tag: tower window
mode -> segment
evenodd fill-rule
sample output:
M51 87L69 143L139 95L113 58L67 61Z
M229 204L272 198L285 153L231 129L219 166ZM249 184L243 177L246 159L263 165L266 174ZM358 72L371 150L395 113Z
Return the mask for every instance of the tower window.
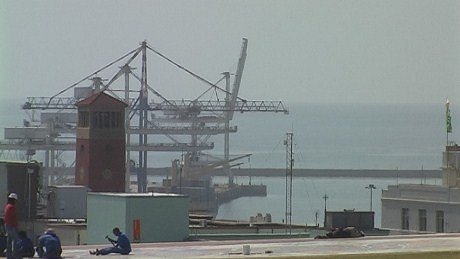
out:
M89 112L87 111L80 111L78 117L78 127L89 127Z
M111 112L110 115L110 127L113 128L117 128L116 121L116 112Z
M110 112L104 112L103 115L103 127L106 128L110 128Z
M103 117L102 112L94 112L92 113L93 117L92 119L93 123L92 127L95 128L102 128L103 126Z
M122 128L124 124L122 119L121 112L93 112L92 115L92 127L95 128Z

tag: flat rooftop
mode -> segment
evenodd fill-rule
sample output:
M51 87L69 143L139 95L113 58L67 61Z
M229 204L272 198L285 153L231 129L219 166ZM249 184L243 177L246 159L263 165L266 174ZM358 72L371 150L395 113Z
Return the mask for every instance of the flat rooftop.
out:
M133 252L128 256L116 255L116 258L124 259L141 258L245 258L252 257L263 258L267 257L272 258L396 258L442 258L460 258L460 234L427 234L423 235L401 235L397 236L350 238L336 239L319 239L307 238L297 239L218 241L197 241L166 243L153 243L133 244ZM71 246L63 247L63 257L68 258L90 258L88 251L105 246L89 245L87 246ZM243 245L250 245L251 255L243 255Z

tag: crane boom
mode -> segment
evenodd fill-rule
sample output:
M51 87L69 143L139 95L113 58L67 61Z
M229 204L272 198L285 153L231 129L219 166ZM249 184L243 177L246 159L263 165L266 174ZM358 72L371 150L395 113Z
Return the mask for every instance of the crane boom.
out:
M279 112L287 114L288 110L281 101L260 101L255 100L239 101L234 101L232 108L227 106L224 101L204 100L185 100L171 100L160 102L151 102L148 109L154 111L187 112L187 109L197 109L201 112L243 112ZM21 107L25 110L76 110L75 104L79 99L72 97L55 97L50 101L50 97L27 97L27 102ZM131 99L129 107L133 110L139 109L134 103L135 99Z
M228 117L231 121L233 118L233 116L236 102L238 95L242 77L246 59L247 53L248 39L244 38L243 38L243 40L240 57L238 63L237 70L236 70L234 82L232 91L231 98L229 105L229 115Z

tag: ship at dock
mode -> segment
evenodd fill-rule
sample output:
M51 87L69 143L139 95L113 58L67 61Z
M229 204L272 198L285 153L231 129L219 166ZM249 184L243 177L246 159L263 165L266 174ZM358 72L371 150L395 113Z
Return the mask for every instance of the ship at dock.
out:
M218 208L220 205L241 197L255 196L264 197L267 195L267 185L237 184L234 183L230 167L224 165L250 156L250 154L232 158L227 161L219 159L211 162L192 161L190 155L186 155L183 161L177 159L173 161L166 178L162 181L161 185L152 185L147 187L149 192L172 193L188 195L190 201L189 208L190 212L194 214L204 214L217 215ZM217 173L229 175L227 184L213 184L212 177ZM242 163L236 163L237 166Z
M117 121L123 120L126 130L126 173L126 192L142 192L156 191L187 194L191 199L190 209L195 212L216 212L219 205L242 196L266 196L266 186L238 185L233 182L232 167L242 165L238 160L249 155L232 155L230 151L230 134L235 134L239 129L233 122L234 114L254 112L289 114L282 101L258 100L247 100L239 95L248 47L248 40L244 38L236 68L233 72L216 72L219 76L217 80L211 81L201 76L158 51L144 41L139 46L60 91L47 97L27 97L22 108L28 115L21 127L8 127L4 129L4 140L0 140L0 159L29 161L35 160L42 164L43 187L73 183L69 176L75 175L76 129L79 123L75 104L93 94L102 91L127 104L124 118L115 118L108 112L103 111L93 117L99 120L87 122L109 127ZM171 74L163 76L157 71L149 72L150 65L157 61L150 59L150 54L165 62L194 80L187 87L205 86L205 90L192 91L194 96L185 96L186 91L171 79ZM147 181L147 171L158 162L154 152L172 153L176 154L168 175L161 185L153 185ZM212 183L212 175L218 171L224 171L229 180L227 184L216 185ZM223 136L223 150L218 152L221 156L206 154L216 149L213 139ZM167 98L160 89L173 89L178 96L174 98ZM136 188L132 189L129 183L132 175L137 175ZM149 81L148 74L154 74L157 81L153 83ZM159 82L166 85L155 85Z

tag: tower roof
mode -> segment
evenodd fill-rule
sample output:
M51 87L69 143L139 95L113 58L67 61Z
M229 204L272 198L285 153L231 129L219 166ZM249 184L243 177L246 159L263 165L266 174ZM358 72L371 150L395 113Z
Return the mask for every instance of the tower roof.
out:
M95 93L84 99L76 103L77 108L78 107L87 106L96 106L103 105L101 106L112 105L116 105L125 107L128 106L125 102L112 96L107 94L103 91L99 92Z

